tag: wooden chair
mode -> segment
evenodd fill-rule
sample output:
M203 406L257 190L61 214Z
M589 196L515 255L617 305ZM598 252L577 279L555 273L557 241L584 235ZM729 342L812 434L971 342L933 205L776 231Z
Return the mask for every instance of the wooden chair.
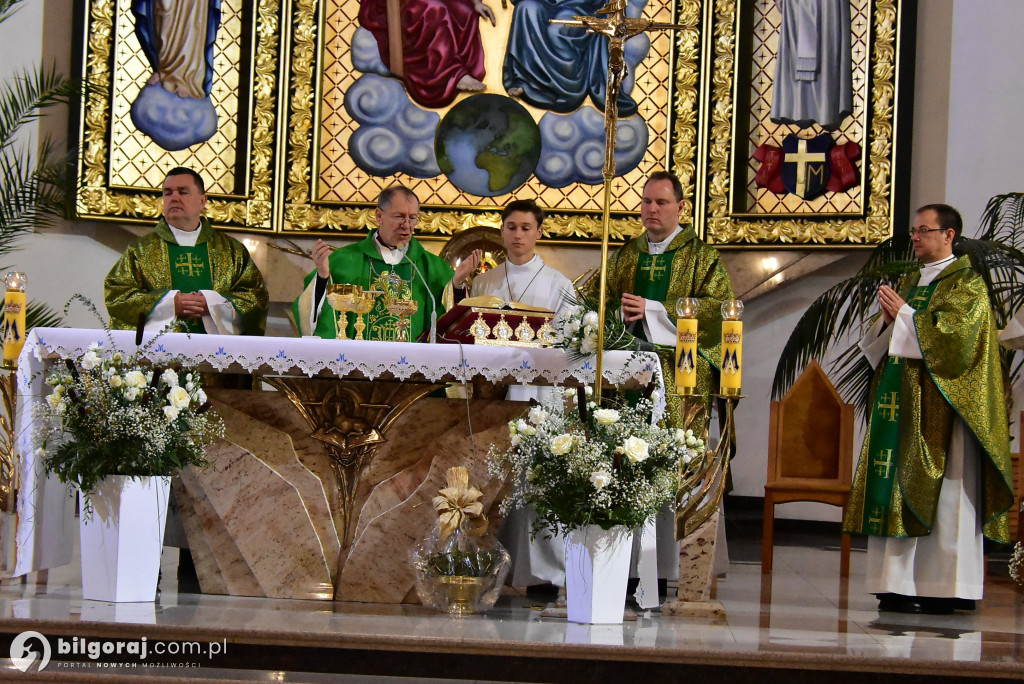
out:
M813 359L782 400L771 402L768 468L765 490L762 550L762 574L771 573L773 564L774 510L776 504L799 501L819 502L839 506L845 510L849 500L852 478L854 422L854 406L844 402L819 364ZM841 577L849 577L850 534L841 534Z

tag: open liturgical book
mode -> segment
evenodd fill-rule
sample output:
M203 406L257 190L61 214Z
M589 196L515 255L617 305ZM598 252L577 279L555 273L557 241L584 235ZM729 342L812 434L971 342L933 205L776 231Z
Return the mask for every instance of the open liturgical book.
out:
M437 342L532 347L551 346L556 340L556 334L551 322L555 315L553 311L519 302L507 301L495 295L483 295L464 299L450 309L437 322ZM422 341L427 340L428 334L424 333L418 338Z

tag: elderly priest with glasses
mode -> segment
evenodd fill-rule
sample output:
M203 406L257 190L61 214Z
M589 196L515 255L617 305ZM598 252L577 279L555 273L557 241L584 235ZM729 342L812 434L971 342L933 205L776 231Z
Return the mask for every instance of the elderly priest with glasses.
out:
M356 317L342 311L336 319L347 321L345 335L338 334L335 313L326 299L329 285L349 284L382 294L375 297L372 309L367 315L364 337L369 340L394 340L399 318L386 307L388 298L413 299L419 307L412 316L408 339L415 339L425 330L434 331L432 324L444 312L442 301L446 286L463 287L480 262L480 251L475 251L454 270L442 259L427 251L413 235L419 214L419 200L413 191L398 184L381 191L374 214L379 227L362 241L335 250L320 239L310 254L317 268L305 278L304 290L293 304L294 317L301 335L314 335L327 339L342 337L354 338Z

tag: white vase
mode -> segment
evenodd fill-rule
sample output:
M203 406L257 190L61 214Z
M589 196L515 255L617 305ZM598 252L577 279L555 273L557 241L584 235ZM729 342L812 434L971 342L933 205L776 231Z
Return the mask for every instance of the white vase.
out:
M616 624L622 622L625 607L626 587L629 574L633 531L620 525L608 531L594 525L573 530L567 535L565 541L566 595L568 619L574 622L594 624Z
M80 518L80 529L83 599L113 602L144 602L155 601L167 511L170 477L148 477L106 476L90 497L92 512L83 511Z

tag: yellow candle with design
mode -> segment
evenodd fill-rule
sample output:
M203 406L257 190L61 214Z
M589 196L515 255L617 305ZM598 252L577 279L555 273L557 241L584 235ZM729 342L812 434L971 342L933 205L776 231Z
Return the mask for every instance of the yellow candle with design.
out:
M720 394L738 396L741 390L743 325L741 319L744 304L739 300L725 300L722 305L722 346Z
M677 336L675 374L676 393L682 395L691 395L696 393L696 383L697 379L696 364L698 351L697 342L698 323L696 318L699 305L699 300L695 298L680 298L677 303Z
M27 282L27 278L23 273L15 271L7 274L5 278L6 290L5 294L4 321L3 362L4 368L13 368L17 367L17 361L25 342L25 317L26 301L25 286Z

